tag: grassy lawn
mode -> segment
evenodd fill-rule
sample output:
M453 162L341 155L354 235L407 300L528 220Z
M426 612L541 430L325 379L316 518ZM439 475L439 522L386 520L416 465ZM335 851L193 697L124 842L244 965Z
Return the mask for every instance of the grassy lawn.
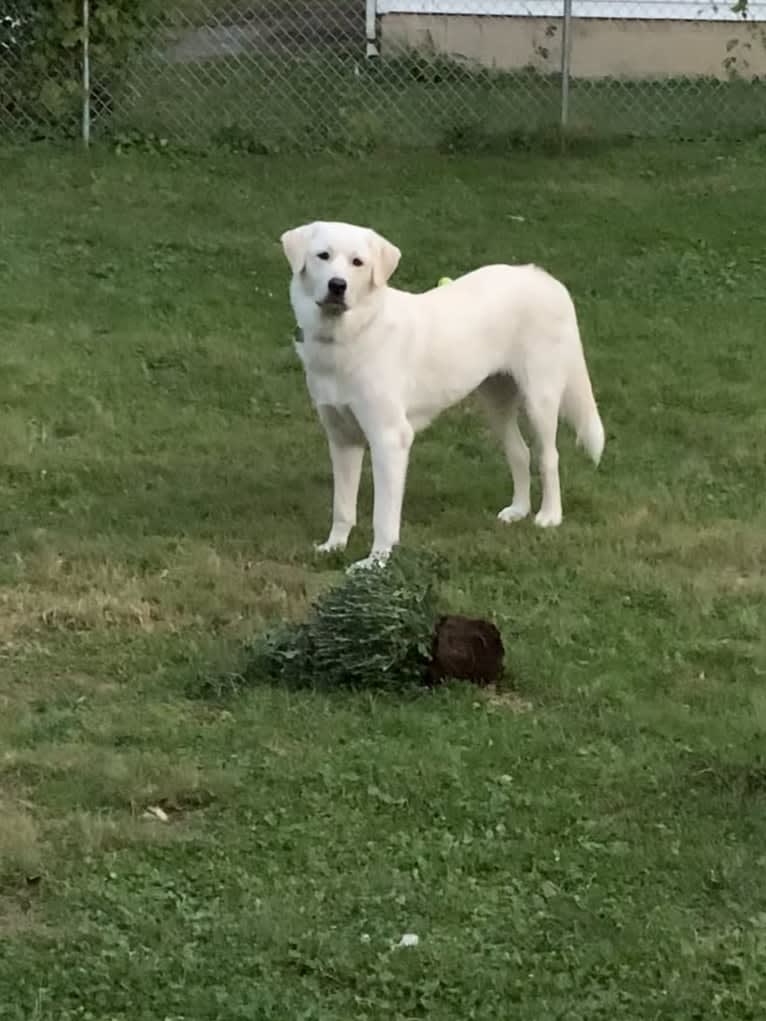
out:
M757 224L766 203L764 140L734 146L649 144L563 161L536 156L249 157L95 153L90 159L44 149L0 153L0 1020L227 1021L412 1021L554 1021L761 1021L766 1015L766 518L764 495L766 259ZM458 688L410 699L309 695L263 687L232 703L207 705L184 694L196 674L232 663L239 642L278 618L298 616L344 564L316 560L310 547L327 529L331 482L324 444L291 349L286 267L276 239L282 229L317 215L371 222L404 248L397 283L417 288L489 260L539 261L572 286L609 442L597 472L562 432L565 525L553 534L494 521L511 490L502 457L468 407L451 412L416 444L405 508L405 542L445 553L452 573L443 593L449 609L495 617L508 646L509 684L492 698ZM347 559L364 555L369 539L369 479L362 522ZM418 933L419 947L394 948L404 932Z

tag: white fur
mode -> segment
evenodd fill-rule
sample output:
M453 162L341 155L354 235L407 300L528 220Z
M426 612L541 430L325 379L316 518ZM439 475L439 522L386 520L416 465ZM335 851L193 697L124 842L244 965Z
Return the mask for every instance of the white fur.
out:
M530 453L518 427L518 411L523 407L539 445L543 500L534 521L544 527L560 525L562 517L556 438L559 413L574 427L578 440L597 464L606 439L591 387L571 296L562 284L536 266L492 265L473 271L447 285L416 295L386 286L400 259L399 249L371 230L346 224L316 222L284 233L281 241L293 273L290 292L292 306L304 340L295 346L304 366L309 391L327 435L334 479L333 519L330 534L319 550L344 548L356 519L357 497L365 444L371 449L374 485L373 548L363 566L385 558L399 540L401 511L410 449L415 434L432 422L440 412L476 391L481 398L507 457L513 481L513 500L497 516L504 522L525 518L530 510ZM346 282L345 296L327 304L329 281Z

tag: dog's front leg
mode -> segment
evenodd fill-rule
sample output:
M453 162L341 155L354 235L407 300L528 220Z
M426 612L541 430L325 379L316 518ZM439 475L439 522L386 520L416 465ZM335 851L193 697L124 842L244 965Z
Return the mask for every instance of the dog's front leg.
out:
M328 437L333 473L333 509L331 530L328 539L323 543L316 546L318 552L327 552L346 547L350 533L356 522L357 500L364 454L364 446L345 442L339 444L332 437Z
M356 522L358 494L364 455L363 435L356 430L350 431L328 408L320 416L326 431L333 473L333 507L331 531L325 542L316 546L318 552L327 552L346 547L350 533Z
M414 432L406 420L398 427L385 429L370 440L374 489L373 532L373 546L369 557L357 563L353 567L366 567L384 562L395 545L399 543L401 515L409 457Z

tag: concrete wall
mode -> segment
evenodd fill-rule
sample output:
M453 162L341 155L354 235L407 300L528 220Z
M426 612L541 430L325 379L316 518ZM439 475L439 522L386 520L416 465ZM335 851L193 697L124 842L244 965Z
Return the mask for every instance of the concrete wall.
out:
M581 18L572 20L572 77L597 78L615 76L634 79L685 76L707 76L726 80L732 77L752 78L766 75L766 25L728 22L609 20ZM503 70L533 69L547 74L561 70L561 19L410 14L388 14L381 17L381 44L384 55L399 50L413 50L446 56Z

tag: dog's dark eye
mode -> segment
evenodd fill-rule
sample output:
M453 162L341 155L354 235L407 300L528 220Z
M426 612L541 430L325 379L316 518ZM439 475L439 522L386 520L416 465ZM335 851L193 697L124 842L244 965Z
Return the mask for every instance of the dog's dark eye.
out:
M359 258L357 257L353 259L353 264L355 267L359 267L363 266L363 261Z
M317 257L321 260L325 261L329 260L330 256L328 251L323 251L319 253Z

